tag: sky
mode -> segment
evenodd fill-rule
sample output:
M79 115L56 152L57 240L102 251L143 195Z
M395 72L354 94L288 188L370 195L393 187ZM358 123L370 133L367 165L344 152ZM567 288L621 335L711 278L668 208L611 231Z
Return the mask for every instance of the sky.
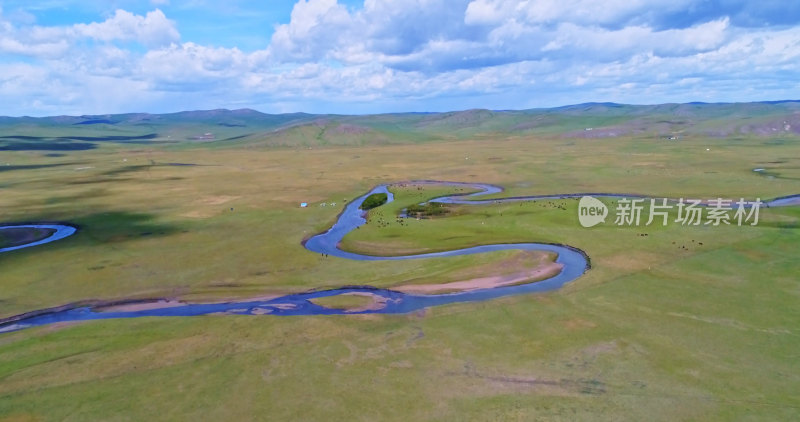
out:
M499 0L225 0L0 0L0 115L15 116L76 115L133 112L155 113L222 108L250 108L269 113L298 112L356 114L460 110L473 108L522 109L559 106L593 101L638 104L681 102L735 102L800 99L800 0Z

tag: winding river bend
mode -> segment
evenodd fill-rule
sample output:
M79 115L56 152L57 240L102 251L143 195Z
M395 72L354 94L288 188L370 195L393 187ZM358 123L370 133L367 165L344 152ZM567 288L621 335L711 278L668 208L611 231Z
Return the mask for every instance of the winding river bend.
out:
M563 266L558 274L542 281L454 293L425 295L412 294L366 286L358 286L291 294L271 299L222 303L200 304L176 302L166 305L119 308L104 306L67 306L33 312L0 320L0 333L36 326L60 322L153 316L195 316L221 313L248 315L319 315L376 313L391 314L406 313L434 306L463 302L479 301L512 295L553 290L581 276L589 267L588 255L571 246L537 243L493 244L426 254L395 256L375 256L359 254L338 249L339 242L349 233L366 222L365 213L359 208L365 198L374 193L386 193L390 203L394 198L387 185L379 185L363 195L348 203L333 226L325 232L312 237L303 243L307 250L341 258L362 261L421 259L473 254L505 250L549 251L558 254L556 261ZM472 198L503 192L501 187L484 184L430 181L411 181L406 184L434 184L476 189L476 193L451 195L432 199L431 202L462 204L481 204L528 200L580 197L586 195L609 197L641 197L637 195L600 193L587 193L527 196L480 200ZM312 299L344 294L366 294L378 299L381 306L356 310L328 308L312 303ZM0 231L7 228L34 228L55 230L49 237L29 244L0 249L4 252L47 243L72 235L77 230L72 226L48 224L30 224L0 227ZM779 199L775 204L767 202L767 206L794 205L800 194ZM153 300L127 303L128 304L152 304Z
M56 241L70 236L76 232L77 228L72 226L61 224L21 224L23 225L0 226L0 230L9 229L34 229L47 230L52 232L46 237L36 241L24 244L2 248L0 248L0 253L31 247Z

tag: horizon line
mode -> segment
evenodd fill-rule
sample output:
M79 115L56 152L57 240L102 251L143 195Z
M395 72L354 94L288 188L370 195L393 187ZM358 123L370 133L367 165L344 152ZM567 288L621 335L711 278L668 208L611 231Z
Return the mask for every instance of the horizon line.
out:
M457 113L471 111L508 112L521 112L539 110L555 110L583 106L614 106L649 107L671 105L726 105L749 104L771 104L800 103L800 99L785 99L783 100L771 100L728 102L724 101L716 102L691 101L687 102L645 103L638 104L634 103L623 103L594 101L546 107L537 107L522 109L497 109L475 108L440 111L402 111L371 113L312 113L301 111L297 111L281 113L270 113L249 107L232 109L224 108L185 110L162 112L153 112L139 111L97 114L60 114L35 116L31 115L2 115L0 118L13 119L21 119L28 118L32 119L63 118L69 117L78 118L129 115L165 115L187 113L220 112L234 112L249 111L265 115L280 116L302 114L313 116L368 116L410 114L436 114Z

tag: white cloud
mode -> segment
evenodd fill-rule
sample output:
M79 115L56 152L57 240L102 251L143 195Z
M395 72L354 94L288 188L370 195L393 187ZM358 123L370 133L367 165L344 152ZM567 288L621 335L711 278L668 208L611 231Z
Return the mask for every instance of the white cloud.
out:
M649 52L662 56L686 55L715 49L722 45L727 35L728 19L705 23L692 28L655 31L645 26L631 26L616 30L607 30L596 27L583 27L569 23L559 25L557 32L549 43L541 49L547 52L563 51L602 61L612 61L626 58L638 53Z
M513 16L514 11L516 4L512 1L490 0L473 0L468 5L465 13L464 22L469 25L496 25Z
M0 12L0 53L29 57L0 65L0 96L20 99L14 105L0 106L0 114L20 114L19 109L46 114L59 108L85 113L141 110L164 111L164 107L197 109L249 105L269 111L349 111L347 104L361 104L359 111L377 111L396 106L406 110L479 107L518 108L590 101L655 101L731 100L743 95L800 97L796 76L800 70L800 28L793 26L746 28L737 25L735 17L702 11L680 19L681 25L663 25L674 15L703 6L701 0L608 0L407 0L401 4L388 0L366 0L361 8L348 8L334 0L298 0L287 23L276 26L269 45L255 52L182 41L175 22L158 9L140 16L120 9L104 21L66 26L44 26L7 19ZM107 98L110 94L130 98L129 102ZM737 83L752 87L752 91L735 90Z
M70 53L80 41L88 39L102 42L123 41L134 41L150 47L168 44L178 41L180 37L174 22L166 18L163 12L157 9L142 16L118 9L113 16L102 22L98 22L68 26L41 26L33 25L18 27L14 25L0 13L0 52L12 54L49 58L63 57Z
M417 0L404 3L402 8L390 0L366 0L363 8L351 12L334 0L301 0L295 5L290 23L277 27L268 50L271 59L280 62L298 62L336 60L348 64L379 63L402 71L417 70L429 73L459 69L479 68L524 60L579 58L606 61L623 60L633 54L650 51L658 55L679 55L711 50L720 46L726 39L729 20L723 17L683 28L660 30L642 21L652 1L636 0L611 0L607 2L584 0L455 0L447 1ZM656 0L664 5L665 13L678 10L692 0Z
M160 83L171 84L192 84L228 78L235 78L247 71L248 67L246 55L237 49L218 48L199 45L190 42L179 45L174 44L162 49L148 51L141 59L137 71L137 77Z
M661 14L667 14L685 10L697 0L607 0L603 1L589 0L472 0L468 6L465 15L465 22L469 24L499 24L512 19L531 24L544 24L573 23L583 25L610 25L616 27L630 23L641 23L648 20L654 10Z
M117 10L113 16L105 21L99 23L81 24L74 25L71 29L77 36L90 38L102 41L112 41L116 40L129 41L137 41L148 46L152 46L168 44L179 40L180 36L173 22L167 18L161 10L157 9L143 16L139 16L124 10Z
M28 56L49 57L54 57L62 55L70 48L70 44L65 40L54 39L52 42L43 42L26 44L17 39L8 36L4 34L0 34L0 52L4 53Z
M300 60L311 60L326 55L340 45L344 45L352 35L353 23L352 18L344 6L338 4L336 0L299 0L292 10L290 23L276 27L270 46L270 52L279 59L291 61Z

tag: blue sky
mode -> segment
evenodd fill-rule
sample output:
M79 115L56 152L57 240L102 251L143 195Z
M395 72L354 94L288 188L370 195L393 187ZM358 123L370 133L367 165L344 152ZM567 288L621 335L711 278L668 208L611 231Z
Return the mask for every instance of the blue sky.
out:
M360 113L457 110L470 108L521 109L600 101L640 104L699 101L718 102L800 99L800 1L770 0L304 0L293 1L197 0L0 0L0 115L100 114L250 107L265 112Z

